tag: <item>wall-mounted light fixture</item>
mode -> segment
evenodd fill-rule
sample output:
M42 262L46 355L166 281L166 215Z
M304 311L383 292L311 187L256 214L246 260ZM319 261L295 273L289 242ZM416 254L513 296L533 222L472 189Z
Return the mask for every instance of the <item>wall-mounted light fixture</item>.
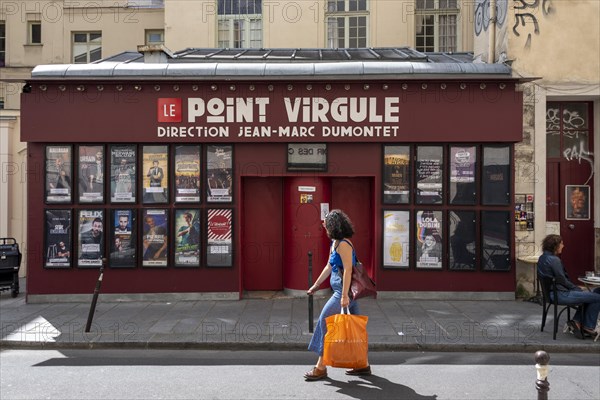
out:
M78 85L76 88L77 91L81 92L85 91L85 86L83 85Z
M179 85L174 85L173 87L173 91L177 91L176 92L180 90L180 89Z
M198 85L192 85L192 87L191 87L193 91L198 91L199 88Z
M66 86L64 85L60 85L59 84L58 89L63 92L66 90Z
M480 85L480 89L482 89L482 90L486 88L486 84L485 83L481 83Z
M272 85L268 85L267 87L268 91L272 92L274 90L274 86Z
M351 90L349 89L351 88L349 84L345 84L344 89L347 91Z
M210 86L210 87L212 91L216 91L218 90L218 86L214 84Z
M307 84L306 86L306 90L310 91L312 90L312 86L311 84Z
M233 92L234 91L236 90L236 86L234 85L230 85L229 88L229 90Z
M250 85L249 88L250 91L255 91L255 89L256 89L254 85Z
M115 87L117 91L122 91L124 89L123 85L116 85L116 87ZM160 87L159 88L160 90Z
M290 91L294 90L293 89L293 85L292 84L288 84L287 86L287 90Z
M461 90L465 90L467 86L465 83L461 83L459 86Z
M500 83L499 86L500 90L504 90L506 88L506 84L504 83Z
M140 85L134 85L134 90L139 91L143 90L142 89L142 86Z
M47 85L43 84L39 86L39 89L42 91L47 91Z
M440 85L440 89L445 90L447 87L448 86L444 83L441 83Z
M25 93L30 93L32 89L32 86L28 83L26 83L22 88L22 92Z
M104 89L103 85L97 85L96 87L99 92L103 91Z
M401 87L403 90L407 90L408 89L408 85L405 83L404 82L401 86Z
M363 90L368 90L370 89L370 85L366 84L363 85Z
M421 87L423 90L427 89L427 84L426 83L422 83Z
M154 90L156 91L160 91L161 89L160 85L156 84L158 85L154 85Z
M325 87L326 90L329 91L330 91L332 87L331 86L330 84L326 84Z
M389 89L389 85L387 84L383 84L382 87L383 90L387 90Z

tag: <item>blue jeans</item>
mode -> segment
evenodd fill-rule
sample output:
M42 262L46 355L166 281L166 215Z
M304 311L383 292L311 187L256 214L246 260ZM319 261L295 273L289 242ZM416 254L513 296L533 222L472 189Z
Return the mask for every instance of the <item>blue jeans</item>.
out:
M578 310L573 318L573 319L578 322L583 324L584 327L592 330L595 329L596 324L600 310L600 288L597 288L592 292L586 290L578 291L574 290L568 291L558 291L558 304L563 305L569 305L581 303L584 303L583 312L583 322ZM553 301L553 293L550 294Z

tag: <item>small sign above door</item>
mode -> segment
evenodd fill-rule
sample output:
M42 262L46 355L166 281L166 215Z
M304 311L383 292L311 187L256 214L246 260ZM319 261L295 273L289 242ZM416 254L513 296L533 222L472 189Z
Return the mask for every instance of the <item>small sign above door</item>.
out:
M287 167L288 171L327 171L327 144L321 143L295 143L291 144L288 144L288 160Z

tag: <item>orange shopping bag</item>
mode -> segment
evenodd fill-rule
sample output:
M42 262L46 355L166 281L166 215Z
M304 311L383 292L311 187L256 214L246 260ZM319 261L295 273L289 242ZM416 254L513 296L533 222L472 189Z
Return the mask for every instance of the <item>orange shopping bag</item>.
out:
M324 348L323 361L325 365L343 368L363 368L367 366L368 340L367 328L368 316L354 315L345 312L342 308L341 313L326 318L327 332L324 339Z

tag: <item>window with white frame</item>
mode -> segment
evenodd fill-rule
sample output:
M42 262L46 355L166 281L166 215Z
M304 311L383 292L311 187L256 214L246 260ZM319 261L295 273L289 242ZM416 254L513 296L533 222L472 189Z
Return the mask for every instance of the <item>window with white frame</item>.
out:
M102 56L102 32L74 32L72 35L72 43L73 63L88 63L100 60Z
M332 48L356 48L367 47L368 39L367 34L368 14L368 7L367 0L328 0L327 5L326 19L327 25L327 47Z
M458 0L416 0L416 19L415 23L416 37L416 50L430 52L453 52L457 51L458 43L458 21L459 9L457 4Z
M29 21L28 24L28 44L41 44L42 26L41 21Z
M218 31L217 46L223 48L262 48L262 35L263 31L262 22L262 0L218 0Z
M146 30L145 33L145 44L148 45L153 45L164 44L164 30Z
M0 67L4 67L5 66L6 44L6 36L5 23L4 21L0 21Z

